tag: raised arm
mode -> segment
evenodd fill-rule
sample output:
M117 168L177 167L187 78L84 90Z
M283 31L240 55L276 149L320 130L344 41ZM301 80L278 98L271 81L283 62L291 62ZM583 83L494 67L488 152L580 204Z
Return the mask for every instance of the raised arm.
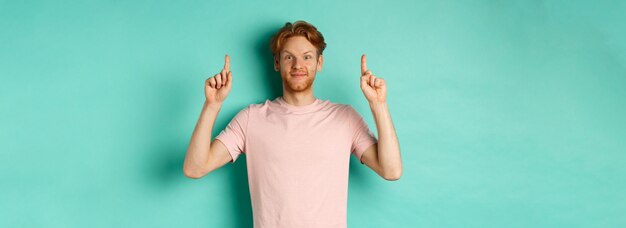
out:
M230 58L226 54L224 67L221 72L205 80L205 101L199 118L190 141L184 163L183 169L185 176L196 179L204 176L210 172L228 163L231 159L226 147L218 140L212 140L211 133L213 129L215 121L223 103L231 89L232 85L232 73L230 70Z
M402 163L398 139L395 131L389 110L386 101L386 83L383 79L374 75L368 70L366 62L366 56L362 54L361 61L361 88L369 104L375 121L378 134L378 143L367 149L362 156L361 161L386 180L398 180L402 174Z

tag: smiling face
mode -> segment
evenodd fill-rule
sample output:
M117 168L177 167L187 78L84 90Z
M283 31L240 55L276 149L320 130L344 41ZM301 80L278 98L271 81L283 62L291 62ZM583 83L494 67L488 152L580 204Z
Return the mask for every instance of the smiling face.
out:
M311 90L316 73L322 69L323 60L323 56L318 54L317 48L310 43L304 36L295 36L286 40L283 48L276 57L274 61L274 66L275 70L280 72L284 89L293 92L301 92Z

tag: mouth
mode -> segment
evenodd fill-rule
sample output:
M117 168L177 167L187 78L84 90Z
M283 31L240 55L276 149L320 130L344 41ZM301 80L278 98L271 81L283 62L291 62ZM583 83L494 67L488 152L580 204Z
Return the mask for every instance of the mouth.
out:
M303 72L298 72L296 73L291 73L290 75L293 77L305 77L307 74Z

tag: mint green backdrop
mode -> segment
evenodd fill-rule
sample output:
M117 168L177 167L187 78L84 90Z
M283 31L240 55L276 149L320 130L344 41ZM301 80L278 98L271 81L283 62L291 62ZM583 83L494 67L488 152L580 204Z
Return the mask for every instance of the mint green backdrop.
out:
M387 182L352 158L350 168L348 222L351 227L626 227L626 117L626 4L622 1L581 2L565 1L319 1L315 3L272 1L184 1L176 3L145 1L0 1L0 227L252 227L252 220L245 159L227 165L199 180L186 179L182 172L183 158L204 99L203 80L221 69L225 52L231 54L234 86L212 133L217 134L241 108L281 94L279 78L272 70L268 39L284 22L304 19L316 25L328 39L324 68L315 81L315 94L320 98L355 106L376 133L372 116L359 87L360 54L367 53L370 70L388 81L388 101L401 146L404 172L400 181Z

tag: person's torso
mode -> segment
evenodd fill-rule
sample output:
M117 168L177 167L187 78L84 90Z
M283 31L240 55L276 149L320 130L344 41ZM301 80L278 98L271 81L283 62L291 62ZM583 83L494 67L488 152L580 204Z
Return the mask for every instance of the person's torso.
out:
M246 158L250 188L256 227L346 227L347 192L351 139L350 124L345 113L346 105L335 104L328 101L318 102L315 106L287 112L275 101L268 101L264 103L251 106L246 135Z

